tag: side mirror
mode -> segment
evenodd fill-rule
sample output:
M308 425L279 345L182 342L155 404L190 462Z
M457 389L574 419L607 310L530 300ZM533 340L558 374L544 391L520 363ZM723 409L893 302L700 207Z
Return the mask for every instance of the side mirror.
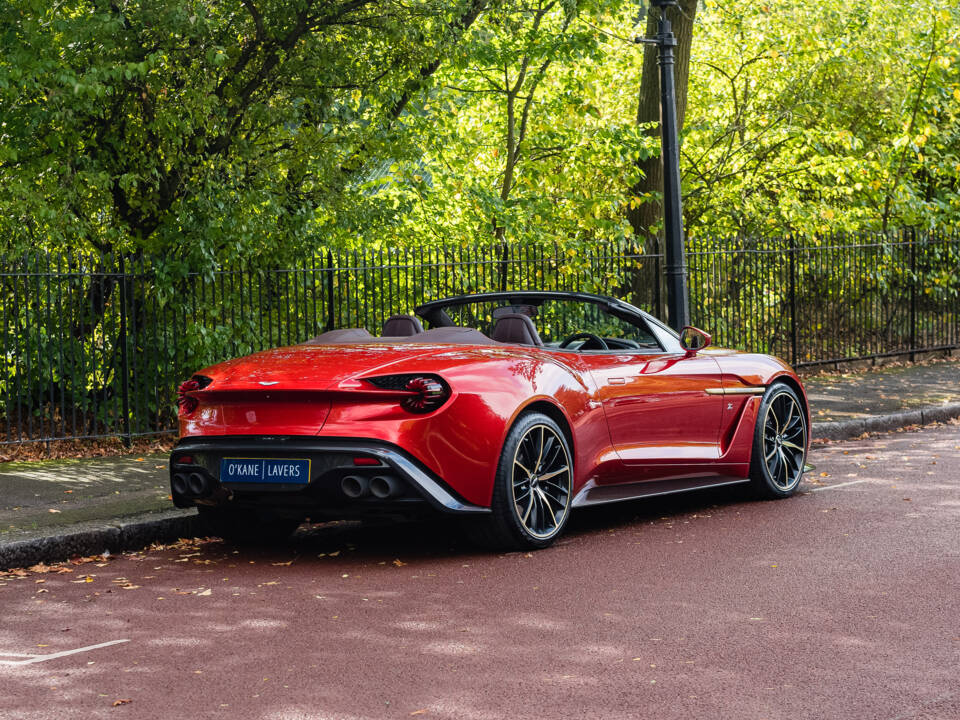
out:
M680 342L686 353L686 357L691 357L711 344L712 340L711 336L705 332L693 326L685 326L680 333Z

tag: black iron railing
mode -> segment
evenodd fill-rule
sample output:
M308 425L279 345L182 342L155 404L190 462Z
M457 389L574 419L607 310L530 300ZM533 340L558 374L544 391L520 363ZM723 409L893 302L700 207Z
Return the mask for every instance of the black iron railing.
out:
M365 327L375 334L389 315L408 311L426 300L456 294L507 289L567 289L619 296L663 316L662 255L641 252L628 243L539 246L443 246L341 253L326 252L278 267L263 261L170 276L166 265L144 257L30 254L5 261L0 277L0 393L0 444L71 438L146 436L175 430L174 389L178 382L206 365L266 348L297 343L333 327ZM960 238L956 235L907 232L896 235L763 240L698 239L688 242L692 322L714 334L716 344L776 354L799 366L960 347Z

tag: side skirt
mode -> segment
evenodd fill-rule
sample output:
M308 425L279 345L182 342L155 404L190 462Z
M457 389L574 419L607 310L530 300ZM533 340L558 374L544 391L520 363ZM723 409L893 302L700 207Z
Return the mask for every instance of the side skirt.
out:
M750 482L750 478L719 476L706 480L702 477L642 482L606 486L586 485L573 500L572 507L582 507L673 494L697 490L742 484Z

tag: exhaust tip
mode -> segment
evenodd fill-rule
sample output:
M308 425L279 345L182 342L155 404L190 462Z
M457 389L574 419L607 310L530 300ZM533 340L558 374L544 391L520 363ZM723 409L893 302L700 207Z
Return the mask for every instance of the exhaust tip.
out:
M207 490L207 482L202 474L195 472L191 472L187 478L187 488L190 494L200 497L206 494Z
M346 496L352 499L357 499L367 494L370 488L370 483L367 478L353 475L348 475L341 480L341 490Z
M171 487L174 494L181 495L187 494L188 488L187 477L182 473L177 473L172 476Z
M386 499L399 494L400 485L397 479L391 476L376 476L370 480L370 493L379 499Z

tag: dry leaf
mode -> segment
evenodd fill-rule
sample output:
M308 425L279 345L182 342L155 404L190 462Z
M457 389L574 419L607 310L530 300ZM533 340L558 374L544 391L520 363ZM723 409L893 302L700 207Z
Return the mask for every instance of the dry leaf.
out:
M120 706L122 705L131 703L132 701L131 699L123 698L122 699L118 699L113 702L112 705L114 707Z
M407 565L407 563L402 561L398 559L396 559L392 562L395 566L400 567Z

